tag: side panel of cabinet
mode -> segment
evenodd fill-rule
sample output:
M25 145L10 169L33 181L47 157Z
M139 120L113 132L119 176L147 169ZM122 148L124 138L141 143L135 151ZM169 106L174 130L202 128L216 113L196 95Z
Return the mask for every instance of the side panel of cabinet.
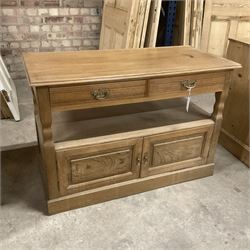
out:
M144 138L141 177L149 176L166 172L173 171L189 167L198 166L206 163L209 148L209 144L213 128L213 124L205 126L165 133L156 135L148 136Z
M58 172L60 193L63 194L73 193L108 185L137 178L139 177L142 145L142 138L137 138L135 139L128 139L100 144L84 146L85 145L75 148L66 149L57 151Z

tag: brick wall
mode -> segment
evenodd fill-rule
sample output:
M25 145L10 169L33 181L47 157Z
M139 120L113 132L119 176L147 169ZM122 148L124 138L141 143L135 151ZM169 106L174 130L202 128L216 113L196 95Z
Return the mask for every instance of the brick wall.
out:
M21 56L22 52L31 51L56 51L97 49L99 44L100 24L100 13L102 0L0 0L1 4L1 40L0 38L1 53L13 79L21 79L25 78L25 74Z

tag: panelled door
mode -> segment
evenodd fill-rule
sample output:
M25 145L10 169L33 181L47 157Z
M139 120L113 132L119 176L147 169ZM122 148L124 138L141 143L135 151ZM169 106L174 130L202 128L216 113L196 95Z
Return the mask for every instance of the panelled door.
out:
M250 0L210 0L205 2L205 7L203 23L201 42L201 49L220 56L225 56L226 54L228 43L228 38L235 38L233 39L248 37L250 36Z
M143 138L135 138L133 139L128 139L103 143L87 145L83 145L76 148L63 149L56 152L57 158L60 194L67 194L114 184L120 182L138 178L140 169L142 144Z
M146 33L151 0L105 0L104 3L101 34L99 48L102 49L116 49L133 48L137 48L144 47Z
M111 141L95 144L80 145L75 148L65 148L56 150L58 168L59 188L62 195L78 192L110 185L152 175L178 170L184 168L192 167L206 164L209 148L211 136L213 130L214 124L210 122L206 124L195 126L192 121L190 128L180 129L168 132L158 133L152 135L135 138L126 138L116 141Z
M135 26L133 18L134 13L138 0L105 0L104 3L101 34L99 49L112 49L129 48L129 44L134 41L131 41L133 32L134 32Z
M160 134L145 137L143 145L143 152L141 170L141 177L142 177L178 170L184 168L202 165L202 164L206 164L208 153L209 147L209 143L213 129L213 125L207 125L201 127L193 128L186 130L182 130Z

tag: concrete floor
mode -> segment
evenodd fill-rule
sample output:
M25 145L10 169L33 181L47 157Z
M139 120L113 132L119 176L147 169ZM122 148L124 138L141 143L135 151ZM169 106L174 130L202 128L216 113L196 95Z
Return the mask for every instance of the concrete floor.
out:
M249 225L250 213L250 174L249 169L219 145L217 149L215 174L213 176L128 197L51 216L45 216L46 209L41 181L38 169L39 161L39 156L37 148L29 148L13 151L7 151L2 154L2 192L3 204L0 215L0 249L7 250L20 249L61 249L82 249L86 250L107 249L132 249L136 250L181 249L250 249L250 229Z
M1 136L0 137L0 148L3 150L8 150L25 147L37 145L37 140L35 124L33 100L31 90L28 85L27 81L25 80L16 80L15 83L17 91L18 100L21 120L18 122L8 119L0 121L1 124L0 129Z

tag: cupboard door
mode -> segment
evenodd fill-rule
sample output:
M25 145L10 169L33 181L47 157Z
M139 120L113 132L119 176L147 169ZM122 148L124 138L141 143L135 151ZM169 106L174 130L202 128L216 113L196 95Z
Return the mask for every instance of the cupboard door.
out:
M109 0L104 2L103 12L102 19L102 24L100 40L99 49L117 49L128 48L133 36L134 27L133 23L134 11L135 7L138 5L138 1L129 0L123 1L125 0Z
M209 144L211 135L213 129L213 125L207 125L203 126L189 129L148 136L144 138L143 149L142 164L141 177L158 174L166 172L173 171L185 168L190 167L206 164L207 157L209 148Z
M139 177L140 163L141 159L142 139L135 138L137 139L129 139L118 141L92 145L80 146L76 148L62 149L57 151L58 173L60 193L63 194L71 193L91 189L137 178Z

